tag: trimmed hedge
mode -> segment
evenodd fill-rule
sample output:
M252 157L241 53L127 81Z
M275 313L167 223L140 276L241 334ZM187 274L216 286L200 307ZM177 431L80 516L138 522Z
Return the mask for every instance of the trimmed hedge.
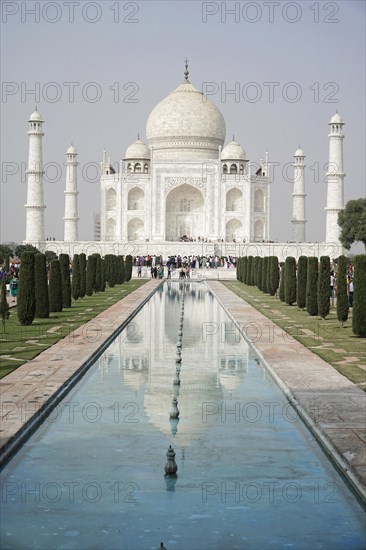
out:
M279 264L277 256L271 256L269 259L269 272L268 291L271 296L273 296L276 294L279 284Z
M317 289L318 313L324 320L329 313L330 309L330 260L329 256L322 256L320 260Z
M35 298L36 302L35 315L36 318L48 318L50 310L49 304L48 285L48 280L46 266L46 258L45 254L40 253L35 255Z
M86 268L87 262L85 253L81 253L79 256L80 274L80 296L78 297L82 298L85 297L86 293Z
M347 260L345 256L341 255L338 259L337 284L337 302L336 306L337 312L337 318L342 324L347 321L348 317L349 309L349 305L347 289Z
M22 258L21 267L19 273L19 287L17 301L17 313L20 324L25 326L32 324L35 314L36 307L35 292L35 252L24 251L22 254Z
M308 257L307 283L306 290L306 308L309 315L314 316L318 314L317 288L318 272L318 258L314 257Z
M71 290L70 267L70 260L68 254L60 254L59 257L60 266L62 282L63 304L63 308L71 308Z
M62 310L63 299L62 284L62 280L60 264L59 260L52 260L51 263L49 282L49 287L48 285L49 292L49 296L50 312L61 312Z
M366 337L366 254L354 256L354 273L353 277L354 289L353 305L352 324L352 331L358 336L364 338Z
M125 281L127 282L131 280L132 274L132 257L131 255L127 255L125 259L125 265L124 263L125 271Z
M300 309L304 309L306 305L306 290L308 257L304 256L300 256L298 262L297 286L297 304Z
M293 305L296 301L296 261L294 257L288 256L285 261L285 275L284 286L285 302L289 305Z

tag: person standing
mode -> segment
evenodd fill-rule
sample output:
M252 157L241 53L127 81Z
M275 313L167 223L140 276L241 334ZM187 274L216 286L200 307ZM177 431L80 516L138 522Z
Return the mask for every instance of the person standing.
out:
M349 277L348 282L348 293L349 307L352 308L353 306L353 294L354 290L353 281L352 277Z
M138 277L141 278L142 270L142 269L141 265L138 265L138 270L137 268L138 273Z
M18 292L18 277L16 272L15 271L10 281L10 289L11 295L13 298L12 302L16 302L16 300Z

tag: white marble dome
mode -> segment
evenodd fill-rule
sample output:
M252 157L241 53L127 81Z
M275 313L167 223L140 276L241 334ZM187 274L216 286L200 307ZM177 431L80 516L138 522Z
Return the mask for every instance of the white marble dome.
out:
M77 154L77 152L74 146L72 144L67 150L67 154Z
M149 145L153 146L155 159L177 159L218 158L218 148L224 144L226 130L225 121L219 109L187 80L182 83L153 109L147 121L146 132Z
M223 148L221 156L221 160L246 160L246 154L244 149L233 139L230 143L229 143Z
M31 122L38 121L43 122L42 115L36 110L30 115L29 122Z
M343 124L343 121L341 116L336 112L332 117L330 120L329 124Z
M150 159L150 151L146 144L144 143L139 139L138 139L128 147L125 154L124 160L128 160L137 159L135 160L144 159Z
M305 156L303 151L300 147L299 149L297 149L294 156L301 156L301 157Z

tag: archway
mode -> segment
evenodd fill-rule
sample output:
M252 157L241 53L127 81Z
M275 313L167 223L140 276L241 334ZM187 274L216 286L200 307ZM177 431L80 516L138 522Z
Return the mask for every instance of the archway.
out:
M115 209L116 207L117 199L117 195L116 191L112 188L109 188L106 192L106 209L108 210Z
M144 224L142 220L138 218L132 218L128 223L128 241L133 241L142 240L144 237Z
M113 218L109 218L107 221L106 226L106 239L107 241L111 241L115 240L116 236L116 222Z
M226 224L226 241L231 241L236 240L241 237L242 231L242 223L237 219L230 219Z
M262 220L259 219L255 221L254 228L254 237L256 241L262 241L264 238L264 224Z
M261 189L257 189L255 192L254 197L254 211L257 212L264 212L264 194L262 190Z
M143 210L144 208L144 194L143 190L137 187L134 187L129 191L128 196L128 210Z
M192 186L187 184L183 184L171 191L166 198L166 240L177 240L185 235L190 238L194 239L200 236L205 236L204 198L201 192Z
M243 210L242 205L242 200L243 196L241 191L237 188L233 188L228 191L226 195L226 211L241 211Z

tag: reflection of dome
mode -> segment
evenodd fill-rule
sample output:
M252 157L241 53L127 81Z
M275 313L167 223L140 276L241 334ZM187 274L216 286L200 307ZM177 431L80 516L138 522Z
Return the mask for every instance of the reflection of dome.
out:
M137 160L142 159L150 159L150 151L148 147L139 139L138 139L128 147L126 151L124 160L128 160L135 159Z
M220 110L187 80L181 84L158 104L152 111L147 121L146 132L149 144L153 146L155 158L172 158L185 156L185 158L218 158L218 147L223 145L226 132L225 122Z
M335 113L330 120L330 123L328 124L338 124L343 123L342 117L337 113Z
M29 122L34 121L38 121L43 122L42 115L36 110L30 115Z
M246 154L243 148L233 139L230 143L229 143L223 148L221 156L221 160L246 160Z

